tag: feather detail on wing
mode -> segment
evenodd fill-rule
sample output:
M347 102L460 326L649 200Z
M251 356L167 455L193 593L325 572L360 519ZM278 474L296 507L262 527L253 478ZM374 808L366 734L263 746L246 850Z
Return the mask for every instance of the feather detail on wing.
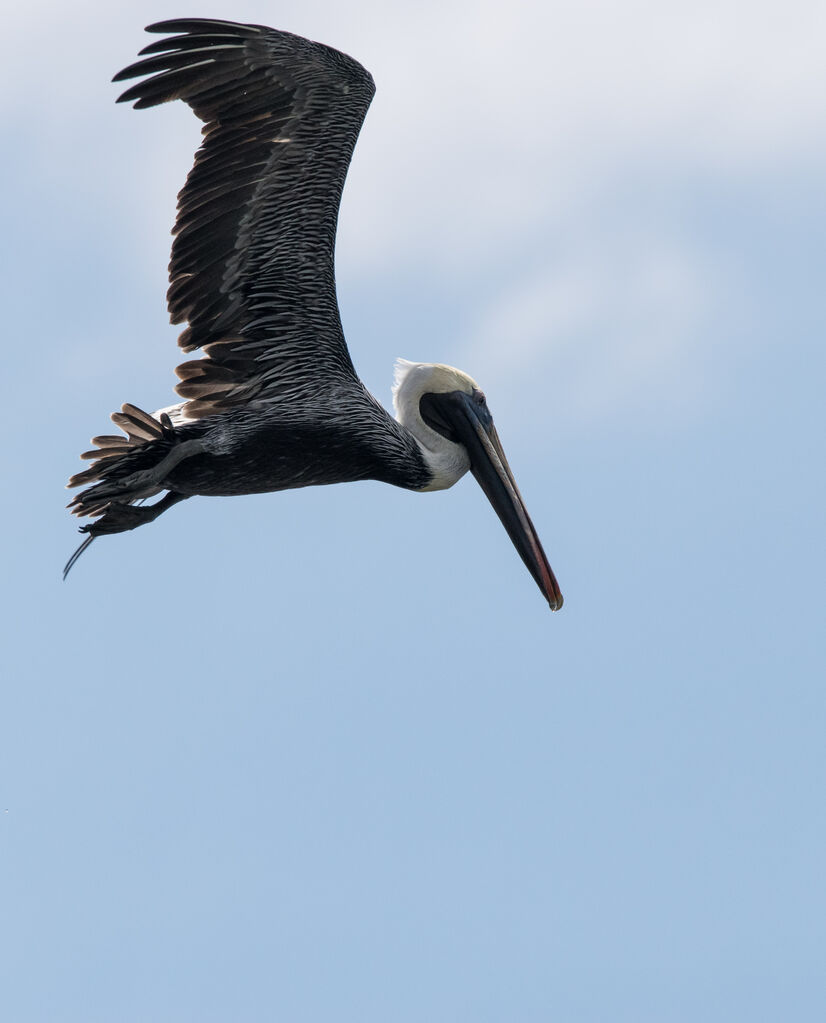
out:
M372 77L357 61L327 46L259 26L200 19L168 21L149 26L149 32L177 33L143 48L141 60L117 74L114 81L142 77L118 98L142 108L181 98L204 123L204 140L179 198L170 265L169 309L172 323L188 323L178 342L185 352L201 348L205 357L183 363L177 370L186 418L198 418L254 401L273 401L317 388L323 381L357 381L341 328L335 291L334 246L341 193L355 143L374 92Z

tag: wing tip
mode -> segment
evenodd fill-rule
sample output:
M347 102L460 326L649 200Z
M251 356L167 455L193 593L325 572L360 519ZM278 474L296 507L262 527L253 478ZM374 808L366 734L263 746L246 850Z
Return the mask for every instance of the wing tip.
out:
M198 18L188 19L169 19L152 23L144 27L146 32L156 34L170 33L177 34L188 34L221 27L233 29L236 33L242 30L246 33L259 34L267 30L263 26L220 19Z

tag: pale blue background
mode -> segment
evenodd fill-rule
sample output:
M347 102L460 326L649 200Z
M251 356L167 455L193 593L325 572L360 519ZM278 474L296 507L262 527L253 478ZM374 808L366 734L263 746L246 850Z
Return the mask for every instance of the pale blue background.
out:
M826 20L822 3L456 3L98 3L28 4L4 16L3 117L3 671L0 742L0 1015L7 1021L188 1021L819 1021L826 1018L826 777L823 618ZM162 301L174 202L198 139L198 124L183 107L139 113L115 105L111 75L135 57L148 21L193 13L265 22L318 38L361 58L379 84L344 197L338 258L341 310L355 361L369 387L387 402L394 357L453 362L480 380L567 601L552 617L474 481L425 497L371 484L229 500L192 500L141 531L97 542L64 586L59 572L77 540L62 486L87 443L124 399L151 410L170 402L178 354Z

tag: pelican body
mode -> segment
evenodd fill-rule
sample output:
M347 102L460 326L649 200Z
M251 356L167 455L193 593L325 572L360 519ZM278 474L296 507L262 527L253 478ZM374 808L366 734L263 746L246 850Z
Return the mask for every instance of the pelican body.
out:
M85 486L68 507L94 520L80 528L87 536L67 564L64 576L95 537L137 528L188 497L261 493L298 487L373 479L420 492L449 488L470 469L488 497L552 610L562 606L562 595L510 471L482 391L471 377L449 366L397 360L393 393L395 418L367 391L355 372L340 324L334 277L335 234L342 189L355 143L374 92L372 77L357 61L327 46L269 28L208 19L186 19L151 24L146 31L172 34L143 48L140 60L117 74L114 80L141 79L118 98L142 108L181 98L204 123L204 140L179 198L167 299L172 322L188 324L178 340L183 352L203 351L178 367L180 403L150 415L130 403L110 417L125 434L93 437L94 449L81 455L94 464L69 480L69 487Z

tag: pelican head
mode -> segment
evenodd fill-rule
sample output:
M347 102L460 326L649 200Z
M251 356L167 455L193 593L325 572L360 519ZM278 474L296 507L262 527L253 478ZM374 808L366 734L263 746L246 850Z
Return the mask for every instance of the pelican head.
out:
M441 364L413 363L400 359L396 364L393 399L397 420L413 435L432 474L432 479L424 490L444 489L453 485L470 469L496 511L523 561L553 610L558 610L564 602L560 590L509 467L482 390L471 377L455 368Z

